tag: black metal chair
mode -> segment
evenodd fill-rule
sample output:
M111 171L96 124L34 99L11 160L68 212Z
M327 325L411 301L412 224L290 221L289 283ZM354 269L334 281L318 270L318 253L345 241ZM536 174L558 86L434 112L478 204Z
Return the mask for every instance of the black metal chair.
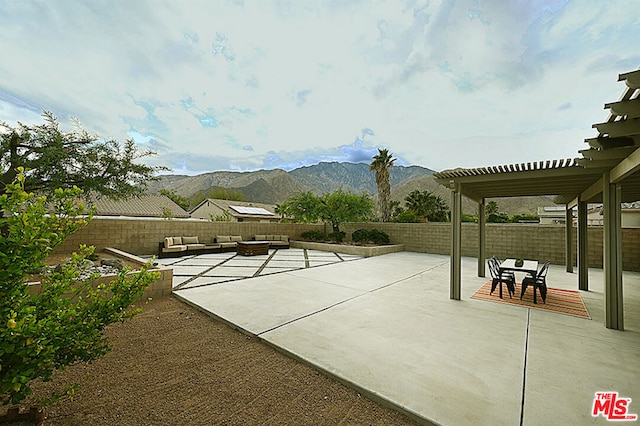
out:
M535 277L529 274L523 279L520 299L522 300L524 294L528 286L533 286L533 300L536 305L537 303L536 290L538 290L542 299L543 303L546 303L547 288L546 283L546 277L548 269L550 262L546 261L540 268L536 273Z
M508 292L510 299L515 293L515 277L513 273L507 272L501 272L499 267L500 261L495 257L493 257L488 260L489 269L492 277L492 282L490 294L492 294L495 289L499 284L499 297L502 298L503 296L502 284L504 283L507 287Z

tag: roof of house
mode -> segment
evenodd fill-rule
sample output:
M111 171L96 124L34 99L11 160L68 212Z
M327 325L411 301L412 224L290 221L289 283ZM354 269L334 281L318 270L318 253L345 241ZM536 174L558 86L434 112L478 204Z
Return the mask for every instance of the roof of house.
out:
M193 213L203 205L208 202L214 204L219 208L226 211L234 217L239 218L261 218L280 219L281 215L275 213L275 206L267 204L218 199L205 199L189 213Z
M164 195L142 195L119 200L115 200L104 197L92 197L90 204L95 205L96 209L95 214L101 216L118 216L141 217L165 217L169 216L175 218L190 218L189 214L172 200Z

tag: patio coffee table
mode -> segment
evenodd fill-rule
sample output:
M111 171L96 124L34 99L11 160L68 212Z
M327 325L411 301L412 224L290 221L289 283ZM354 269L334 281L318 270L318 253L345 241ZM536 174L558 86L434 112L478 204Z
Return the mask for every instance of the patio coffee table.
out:
M237 254L243 256L264 255L268 254L269 245L269 241L241 241L237 243Z

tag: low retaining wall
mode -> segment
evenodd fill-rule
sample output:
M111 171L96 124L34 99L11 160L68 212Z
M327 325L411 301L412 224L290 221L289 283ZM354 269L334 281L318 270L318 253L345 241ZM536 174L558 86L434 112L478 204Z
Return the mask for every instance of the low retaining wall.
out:
M169 267L159 266L155 266L151 271L160 273L159 279L149 284L141 297L141 300L147 300L151 298L159 298L171 295L172 291L173 269ZM148 260L139 257L114 248L105 248L104 251L118 257L139 265L141 267L147 264ZM33 282L29 284L29 294L38 294L41 289L41 282ZM114 280L115 275L106 275L99 278L94 281L94 286ZM133 271L132 274L137 272Z
M404 251L404 244L395 245L375 246L365 246L345 245L322 243L299 241L290 241L290 247L295 248L326 251L330 252L370 257L397 252Z

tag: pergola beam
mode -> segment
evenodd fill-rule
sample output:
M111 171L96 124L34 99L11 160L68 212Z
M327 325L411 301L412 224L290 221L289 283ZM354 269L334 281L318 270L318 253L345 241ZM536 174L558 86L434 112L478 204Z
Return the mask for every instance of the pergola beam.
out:
M611 181L615 183L623 180L627 177L636 172L640 170L640 148L638 148L626 158L613 168L610 173L610 177Z

